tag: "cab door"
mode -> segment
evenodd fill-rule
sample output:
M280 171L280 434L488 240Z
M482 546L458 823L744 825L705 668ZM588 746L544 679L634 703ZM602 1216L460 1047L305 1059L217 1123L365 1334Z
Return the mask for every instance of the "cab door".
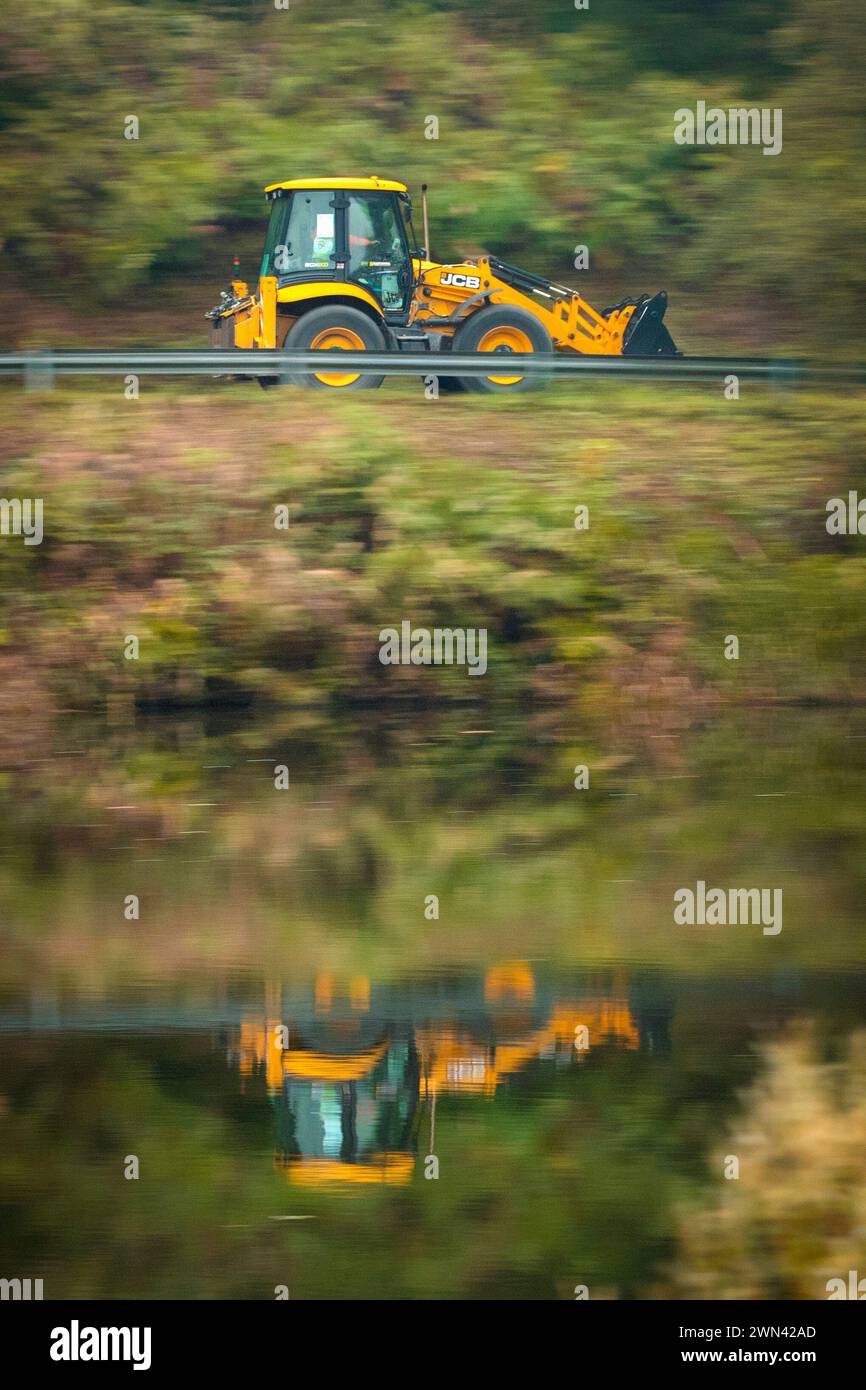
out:
M364 287L376 297L386 318L395 322L405 318L411 298L413 286L412 262L403 218L397 197L393 192L358 190L348 194L347 225L347 278Z
M342 278L342 267L338 254L337 202L333 190L302 190L275 197L260 274L277 276L281 282L290 279L297 282Z

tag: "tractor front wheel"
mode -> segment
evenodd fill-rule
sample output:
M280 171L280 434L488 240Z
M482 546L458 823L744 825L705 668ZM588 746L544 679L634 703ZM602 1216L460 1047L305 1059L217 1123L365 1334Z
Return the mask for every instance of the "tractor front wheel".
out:
M552 341L545 327L528 312L517 307L489 305L471 315L455 334L453 342L453 353L496 352L504 355L552 351ZM539 378L505 371L501 374L460 378L465 390L476 393L494 393L532 390L540 385Z
M321 350L326 351L384 352L386 348L385 336L377 324L364 312L345 305L332 305L310 310L301 316L288 333L284 346L289 351ZM316 388L365 389L379 387L383 380L383 375L356 371L338 372L330 371L313 375L289 374L290 383Z

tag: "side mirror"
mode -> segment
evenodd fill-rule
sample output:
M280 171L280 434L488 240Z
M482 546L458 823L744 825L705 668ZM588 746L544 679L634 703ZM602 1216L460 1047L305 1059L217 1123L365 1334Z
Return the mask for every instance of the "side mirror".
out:
M428 249L422 245L417 248L417 254L419 258L424 259L428 259Z

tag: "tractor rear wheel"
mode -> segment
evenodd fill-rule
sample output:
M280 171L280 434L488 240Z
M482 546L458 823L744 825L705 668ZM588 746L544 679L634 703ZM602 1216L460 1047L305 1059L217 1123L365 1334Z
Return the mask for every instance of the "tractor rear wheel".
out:
M366 313L346 305L325 306L310 310L301 316L289 331L284 346L289 351L321 350L326 351L357 351L383 352L387 349L384 333ZM290 374L289 382L314 388L364 389L379 387L384 379L382 375L363 372L331 372L312 375Z
M545 327L528 312L517 307L489 305L470 316L454 335L453 348L454 353L495 352L505 355L516 353L552 352L552 341ZM536 388L541 384L537 376L523 376L504 371L501 375L460 377L465 390L476 393L490 393L524 391Z

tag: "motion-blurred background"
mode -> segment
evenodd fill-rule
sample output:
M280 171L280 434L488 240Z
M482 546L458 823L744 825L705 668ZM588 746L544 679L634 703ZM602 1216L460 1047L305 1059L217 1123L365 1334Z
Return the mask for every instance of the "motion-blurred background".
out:
M595 302L659 286L671 291L674 335L689 327L689 350L800 347L856 356L865 343L863 258L866 26L860 0L610 0L581 11L565 0L369 0L336 7L295 0L284 11L263 0L67 0L7 0L0 23L0 219L4 257L1 296L7 342L198 342L202 313L225 281L237 251L248 279L256 276L263 232L263 184L294 176L373 172L431 186L433 247L439 260L487 250L560 281L572 279ZM766 158L759 149L682 147L673 141L674 111L696 103L783 108L783 154ZM590 273L573 271L574 246L590 246ZM139 140L123 138L128 115L140 120ZM429 116L439 119L439 139L424 138Z
M562 382L539 396L428 398L416 379L361 393L260 390L254 382L60 379L52 391L0 386L0 497L44 501L42 543L0 535L0 1273L45 1280L45 1297L269 1298L284 1284L294 1298L571 1298L582 1283L594 1298L825 1298L829 1280L866 1276L866 936L866 557L861 533L828 534L827 500L866 492L864 392L743 384L735 397L721 379L696 385ZM263 184L295 176L373 172L431 186L431 249L442 260L484 249L581 289L594 304L666 287L672 333L684 351L862 357L866 21L858 0L572 0L321 3L6 0L0 15L0 308L10 345L197 344L237 252L244 277L255 279L264 231ZM782 108L783 152L676 145L673 114L697 103ZM488 630L489 672L379 664L378 632L399 623ZM675 926L673 892L697 881L783 891L784 928ZM126 1155L140 1156L141 1181L123 1180ZM589 246L589 272L573 268L577 245ZM728 1155L742 1158L741 1181L725 1177Z

